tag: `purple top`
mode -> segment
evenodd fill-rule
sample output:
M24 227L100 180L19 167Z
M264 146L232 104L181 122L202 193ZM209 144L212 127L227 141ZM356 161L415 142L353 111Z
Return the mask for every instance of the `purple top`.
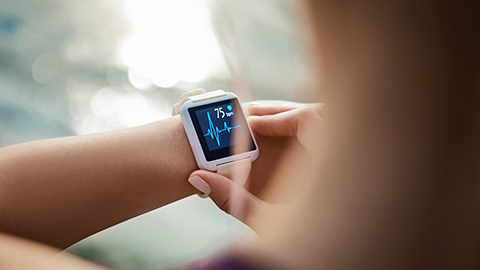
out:
M260 270L254 267L243 260L231 254L226 254L209 261L205 262L205 261L196 262L176 269L177 270Z

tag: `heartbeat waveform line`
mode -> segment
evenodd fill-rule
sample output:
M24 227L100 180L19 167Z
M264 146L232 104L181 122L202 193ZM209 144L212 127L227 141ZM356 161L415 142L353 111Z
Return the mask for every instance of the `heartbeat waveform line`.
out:
M209 128L207 133L203 135L206 137L209 136L217 141L218 146L220 146L220 133L226 131L230 133L230 130L233 129L238 128L242 125L235 126L233 127L229 127L225 121L224 124L224 128L220 130L219 129L218 127L215 127L212 121L209 113L207 111L207 115L209 122Z

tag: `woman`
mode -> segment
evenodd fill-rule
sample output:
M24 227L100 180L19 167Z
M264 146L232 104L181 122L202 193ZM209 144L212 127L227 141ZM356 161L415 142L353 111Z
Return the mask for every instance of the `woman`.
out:
M239 244L235 252L205 268L239 265L244 268L268 269L478 269L480 249L479 157L478 136L480 132L479 106L480 22L473 2L403 1L305 1L314 34L315 56L321 68L318 81L327 107L322 113L323 125L320 137L318 113L311 109L271 106L248 109L259 117L250 119L253 128L267 136L296 135L307 151L295 145L261 189L263 198L271 202L289 201L278 205L270 205L214 174L195 170L192 157L176 156L165 162L158 150L182 152L189 150L184 138L170 138L167 132L161 135L173 144L159 148L152 136L164 131L154 128L159 125L181 130L180 122L174 118L136 129L92 136L61 139L3 149L0 154L2 202L0 211L2 231L62 248L83 237L125 219L196 192L185 180L189 178L219 204L255 229L264 241ZM0 245L7 246L10 253L0 253L4 262L12 262L28 253L29 263L37 262L55 251L37 249L37 245L4 235ZM29 196L30 186L39 184L31 181L32 169L46 192ZM133 190L122 208L115 207L118 194L126 195L129 188ZM131 151L134 158L112 162L108 157ZM51 210L48 216L31 220L38 208ZM158 188L168 188L174 192L158 197ZM168 176L173 182L155 182L160 174ZM92 179L103 178L97 185L102 189L91 190ZM99 163L81 159L78 154L94 156ZM74 225L88 218L97 220L92 224ZM69 262L53 261L60 267L70 267ZM274 151L262 151L267 162ZM76 217L59 215L74 210ZM50 166L64 160L66 166ZM21 200L10 194L26 194ZM282 130L268 129L269 123ZM254 175L252 181L266 178ZM57 202L43 204L46 198ZM179 174L176 165L184 169Z

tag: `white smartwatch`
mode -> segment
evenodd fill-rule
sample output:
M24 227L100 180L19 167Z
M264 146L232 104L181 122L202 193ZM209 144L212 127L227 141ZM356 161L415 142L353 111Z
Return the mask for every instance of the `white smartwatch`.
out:
M228 177L238 184L243 186L247 180L251 167L251 163L259 156L259 150L239 100L235 94L221 90L207 92L202 89L196 89L185 93L180 99L179 103L175 104L172 115L180 114L192 150L199 168L211 171L215 171Z

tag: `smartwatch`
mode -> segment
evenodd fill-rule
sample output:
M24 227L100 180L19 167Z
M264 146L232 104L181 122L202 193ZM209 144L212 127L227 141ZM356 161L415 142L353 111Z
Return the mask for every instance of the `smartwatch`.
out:
M199 168L211 171L215 171L231 179L238 184L243 186L247 180L251 167L251 163L259 156L259 150L252 132L245 115L238 97L233 93L219 90L208 92L202 89L196 89L183 94L180 99L179 103L175 104L171 115L180 114L191 148Z

